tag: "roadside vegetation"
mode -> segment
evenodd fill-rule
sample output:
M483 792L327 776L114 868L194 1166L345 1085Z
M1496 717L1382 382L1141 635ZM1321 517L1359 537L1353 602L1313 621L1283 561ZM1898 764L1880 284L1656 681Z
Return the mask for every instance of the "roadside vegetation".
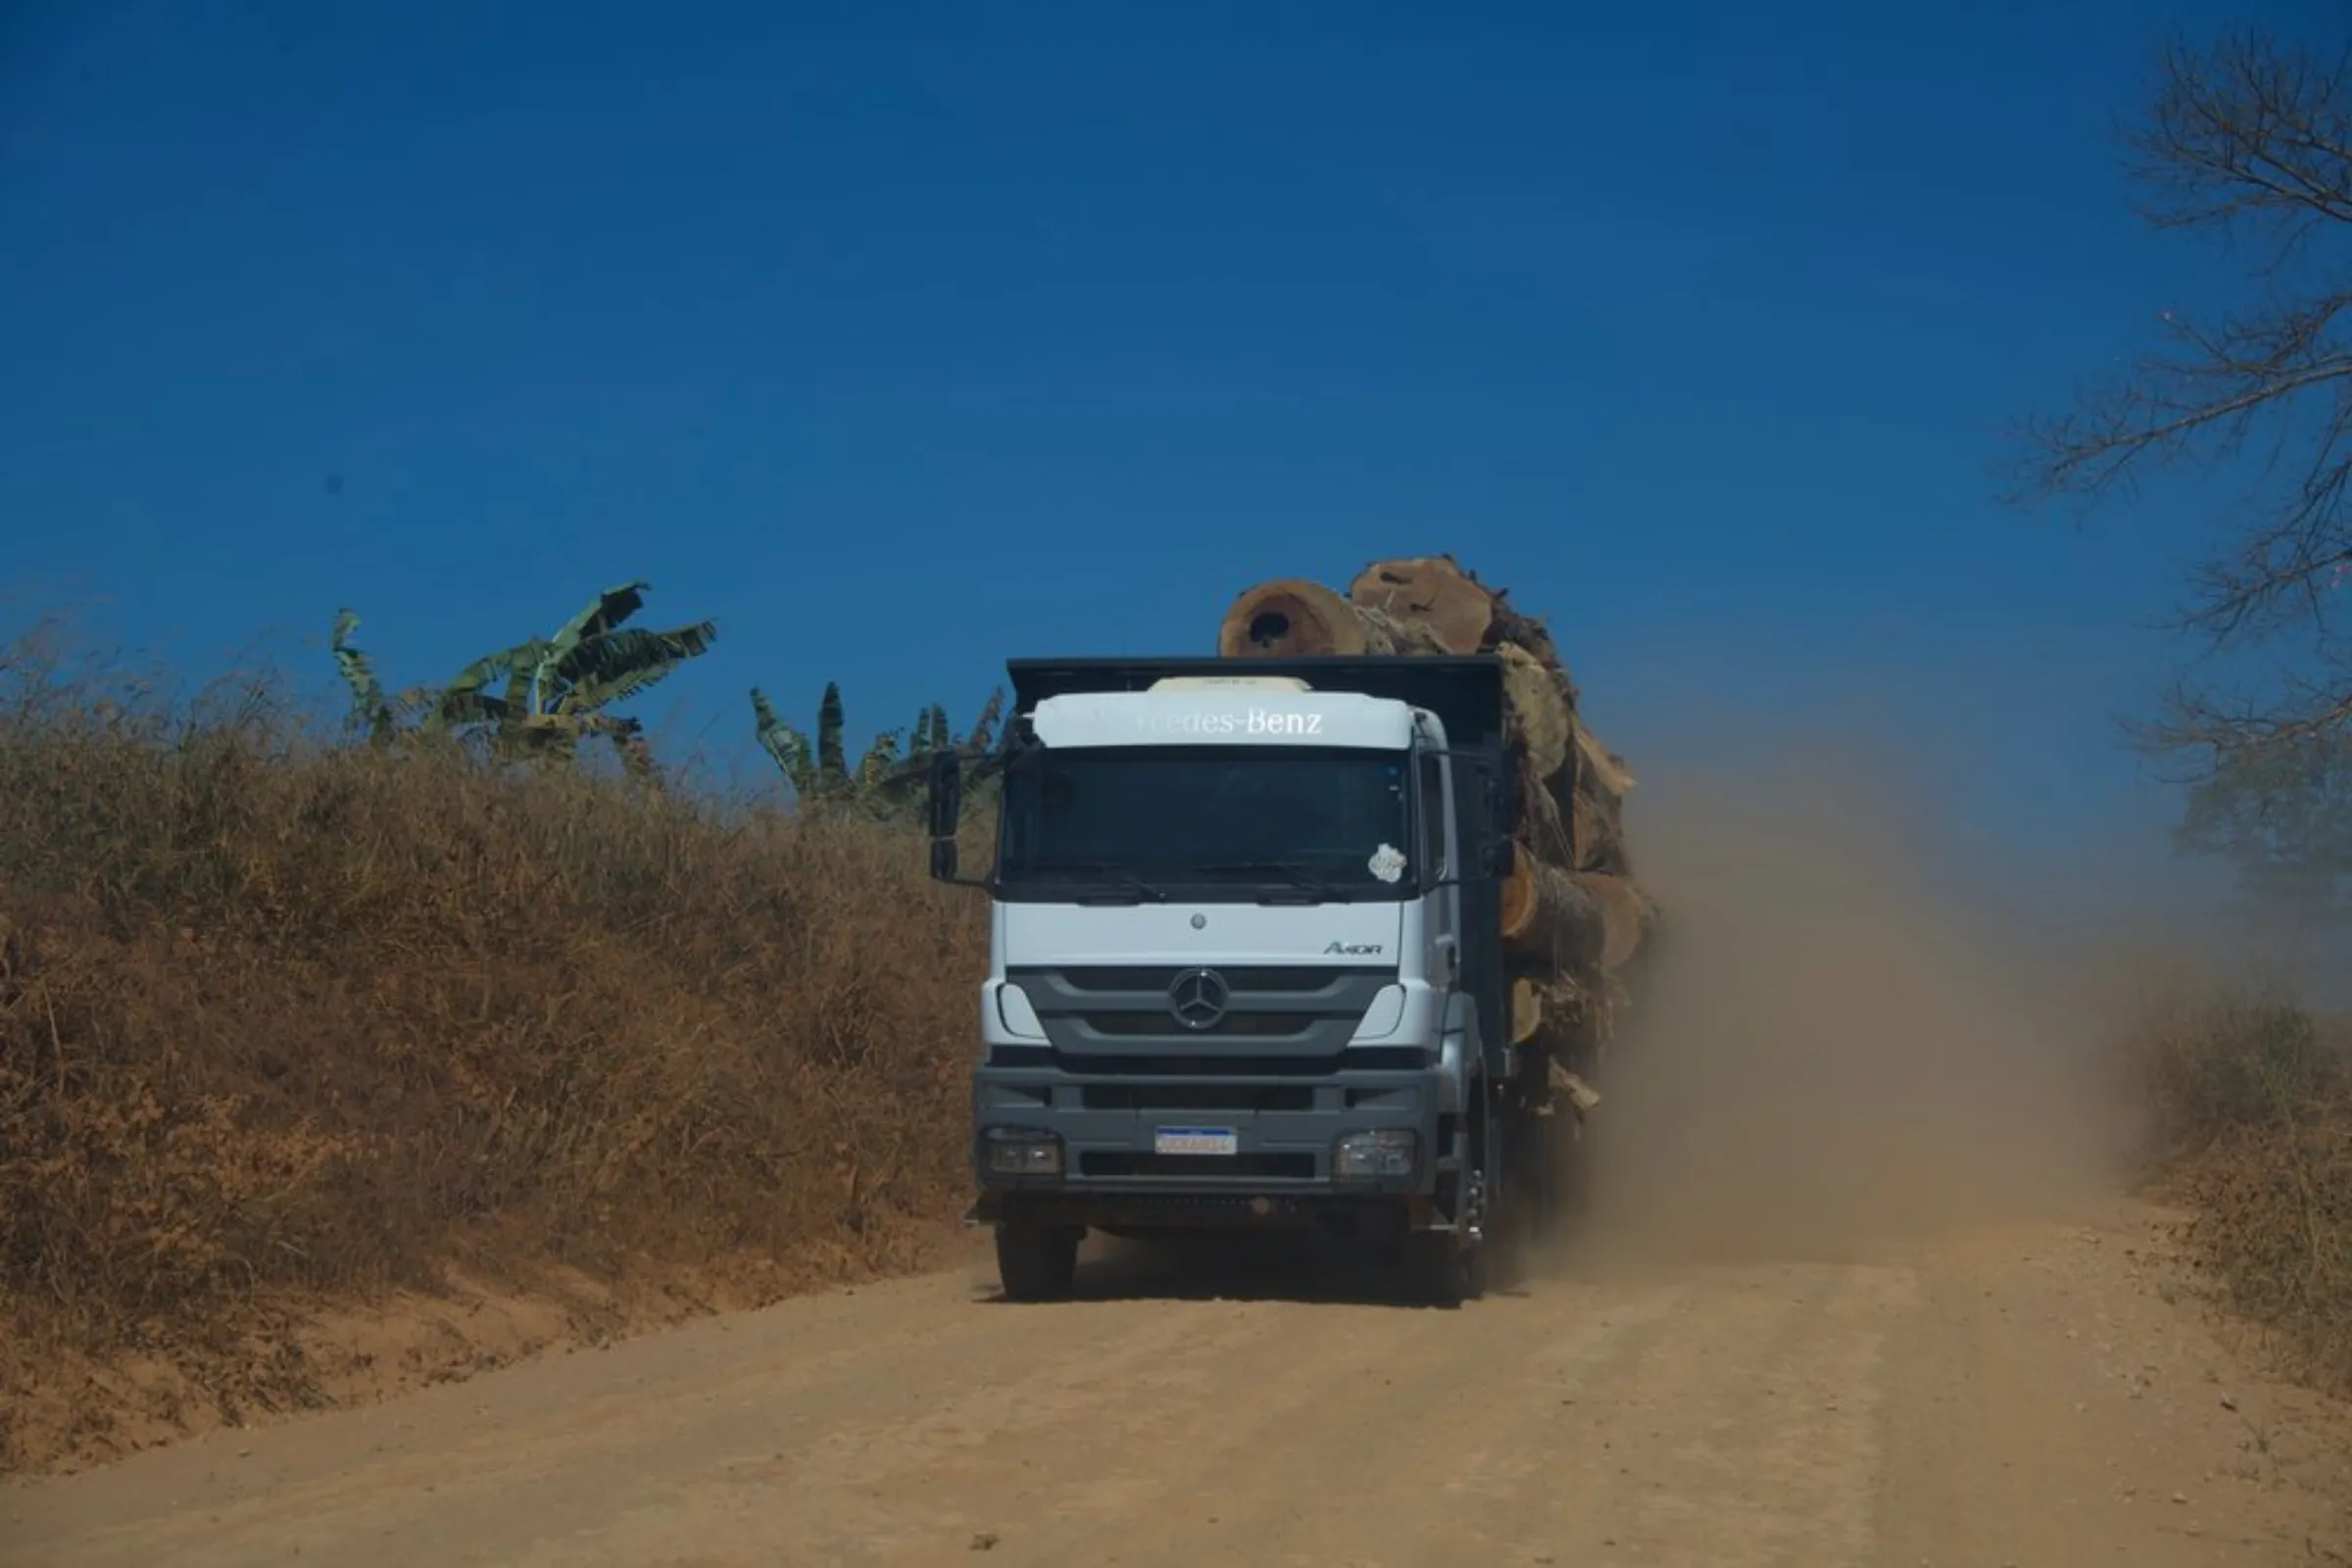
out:
M2252 989L2179 1000L2151 1012L2132 1037L2132 1061L2151 1118L2152 1186L2188 1211L2180 1236L2232 1313L2265 1330L2285 1371L2326 1392L2352 1397L2352 1022L2323 1017L2277 996Z
M2129 504L2147 486L2178 475L2203 525L2203 556L2185 573L2171 626L2193 652L2166 700L2131 735L2156 761L2191 784L2180 847L2234 864L2248 905L2340 978L2352 944L2352 646L2343 620L2352 607L2352 57L2339 24L2295 39L2248 24L2164 47L2122 149L2136 212L2162 239L2196 245L2239 271L2234 297L2151 301L2146 351L2116 356L2070 408L2023 421L2015 454L2015 499ZM2305 1376L2337 1392L2352 1392L2352 1085L2341 1028L2276 995L2248 992L2173 1005L2139 1031L2135 1059L2154 1107L2169 1181L2198 1214L2188 1239L2236 1307L2272 1328Z
M415 725L366 699L345 734L305 721L264 685L193 716L33 641L0 655L0 1470L94 1458L154 1436L338 1398L338 1367L302 1331L319 1309L441 1292L454 1277L486 1294L575 1300L580 1330L908 1267L960 1210L971 985L983 962L982 909L926 879L920 839L830 774L807 801L733 804L663 784L633 727L552 682L503 714L443 691L403 706L464 722ZM568 744L574 730L615 738L627 766L593 766ZM576 671L626 682L627 661L581 658ZM460 1345L424 1379L476 1364Z

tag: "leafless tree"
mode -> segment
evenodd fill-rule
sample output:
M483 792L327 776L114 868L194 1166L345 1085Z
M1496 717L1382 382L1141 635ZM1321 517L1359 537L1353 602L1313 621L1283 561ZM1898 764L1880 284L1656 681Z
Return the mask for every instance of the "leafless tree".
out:
M2027 420L2020 445L2019 497L2071 495L2086 504L2130 490L2165 465L2191 461L2255 475L2245 500L2216 520L2220 542L2195 571L2175 626L2203 638L2214 655L2263 649L2271 670L2247 695L2218 682L2181 682L2140 739L2160 750L2200 749L2217 759L2251 748L2293 747L2352 733L2352 49L2281 42L2250 29L2200 47L2176 42L2161 54L2146 119L2125 138L2140 214L2158 229L2210 230L2229 242L2251 241L2250 302L2205 318L2166 312L2163 345L2082 399L2074 413Z

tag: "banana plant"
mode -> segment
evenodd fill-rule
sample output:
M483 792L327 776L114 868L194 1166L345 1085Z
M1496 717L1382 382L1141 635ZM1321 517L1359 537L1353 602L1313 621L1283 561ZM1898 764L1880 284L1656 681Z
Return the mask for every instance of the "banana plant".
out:
M876 735L854 768L847 765L843 741L844 710L837 682L828 682L819 704L815 742L781 719L760 688L751 689L757 738L804 803L842 803L884 815L897 815L914 809L923 787L925 761L936 751L953 749L979 762L988 760L1001 719L1004 693L995 692L966 735L956 737L944 707L935 704L919 711L911 730L892 727Z
M450 728L486 723L501 725L538 720L541 728L560 730L563 724L547 722L594 714L660 682L686 661L707 653L716 638L715 622L707 620L662 630L624 627L620 624L642 608L649 583L636 581L604 591L548 638L534 638L472 662L444 689L426 718L427 727ZM504 691L493 696L490 688L503 677Z
M656 631L621 624L642 609L650 584L640 579L602 592L549 637L536 637L473 661L443 688L414 690L386 700L366 656L348 642L359 618L347 609L338 616L332 650L371 736L389 737L405 711L418 713L418 730L481 740L495 756L544 761L572 760L583 737L600 734L611 741L633 775L652 780L657 770L639 719L606 710L656 685L687 661L707 653L716 638L715 624L710 619Z
M353 722L365 730L372 744L387 745L396 735L398 722L395 707L384 693L368 655L350 643L350 637L360 624L360 616L347 607L338 612L330 642L330 651L353 697Z
M842 763L844 710L837 683L828 682L819 703L815 743L811 745L809 738L781 719L760 687L751 688L757 738L802 801L808 801L845 794L849 780Z

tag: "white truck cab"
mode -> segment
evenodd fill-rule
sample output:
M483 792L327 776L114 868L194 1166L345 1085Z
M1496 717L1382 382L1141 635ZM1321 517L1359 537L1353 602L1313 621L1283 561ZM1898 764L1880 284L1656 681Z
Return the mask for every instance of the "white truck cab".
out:
M1475 659L1013 662L1014 710L1006 738L991 896L990 970L979 986L979 1055L973 1074L975 1218L994 1225L1008 1297L1066 1294L1086 1228L1128 1234L1211 1225L1291 1225L1394 1242L1426 1291L1456 1299L1478 1288L1486 1202L1500 1174L1495 1093L1510 1071L1493 878L1509 852L1499 664ZM933 874L955 881L955 830L961 818L958 760L942 753L933 772ZM1485 731L1466 748L1446 719Z

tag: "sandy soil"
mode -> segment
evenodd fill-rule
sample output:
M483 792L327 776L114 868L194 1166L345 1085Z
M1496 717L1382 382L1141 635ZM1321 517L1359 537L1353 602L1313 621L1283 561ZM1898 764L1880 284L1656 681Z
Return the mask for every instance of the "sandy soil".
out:
M1089 1563L2037 1564L2232 1565L2319 1561L2341 1549L2342 1429L2315 1402L2253 1378L2178 1294L2145 1209L2114 1208L2087 1224L2003 1224L1902 1247L1699 1266L1566 1265L1517 1291L1449 1312L1391 1304L1353 1268L1111 1250L1085 1266L1086 1300L1033 1307L999 1302L986 1265L715 1318L602 1350L562 1354L371 1407L209 1436L104 1469L0 1491L0 1556L12 1564L663 1564L1004 1561Z

